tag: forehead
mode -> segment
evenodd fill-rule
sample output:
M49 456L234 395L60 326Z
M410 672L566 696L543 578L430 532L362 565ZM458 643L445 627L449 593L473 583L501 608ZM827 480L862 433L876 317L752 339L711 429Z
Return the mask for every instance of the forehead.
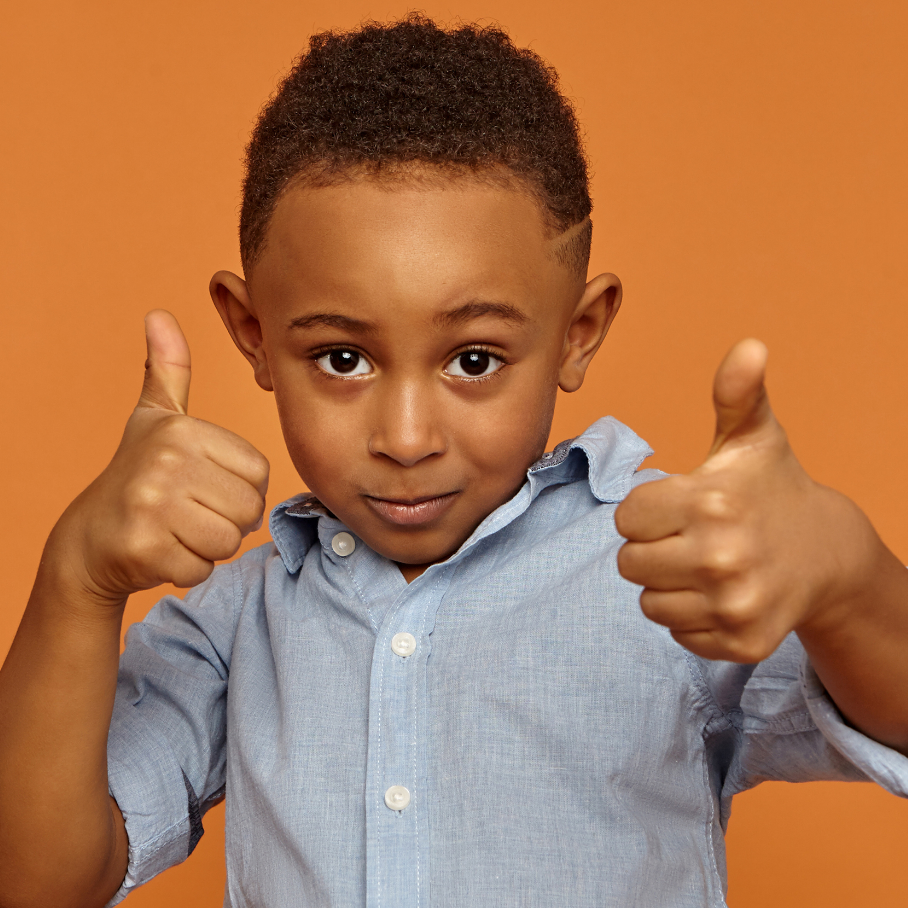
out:
M427 305L456 303L458 297L503 298L512 303L561 295L574 284L570 274L552 258L553 242L538 204L528 192L467 179L422 185L411 182L359 179L325 187L295 186L285 193L274 210L263 253L254 267L251 283L256 294L281 305L302 299L363 300L419 298Z

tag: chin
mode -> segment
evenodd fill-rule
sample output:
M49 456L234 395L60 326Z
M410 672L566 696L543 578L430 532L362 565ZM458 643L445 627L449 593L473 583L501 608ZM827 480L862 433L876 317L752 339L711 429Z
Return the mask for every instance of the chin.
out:
M462 541L453 542L418 545L394 545L390 546L377 544L373 545L367 539L366 542L379 554L399 564L406 565L425 565L437 563L445 560L456 552L462 543Z

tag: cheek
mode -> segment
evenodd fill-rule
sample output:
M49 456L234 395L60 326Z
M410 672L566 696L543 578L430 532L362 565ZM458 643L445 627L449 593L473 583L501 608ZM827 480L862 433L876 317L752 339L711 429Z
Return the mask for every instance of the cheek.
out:
M287 449L299 475L310 488L324 483L324 477L343 475L348 468L357 448L357 444L350 431L356 421L338 418L337 408L328 407L316 396L306 393L305 387L275 383L275 397L282 431Z
M488 485L511 482L525 473L528 466L537 460L545 450L555 408L557 385L553 382L541 381L522 385L519 392L505 396L493 406L474 411L460 436L462 448L470 451L470 460L480 468Z

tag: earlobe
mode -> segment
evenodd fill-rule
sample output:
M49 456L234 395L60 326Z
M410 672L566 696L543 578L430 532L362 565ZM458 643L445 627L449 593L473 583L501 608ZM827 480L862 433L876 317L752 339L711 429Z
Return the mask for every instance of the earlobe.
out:
M615 274L605 273L593 278L587 285L574 311L566 333L562 360L559 372L559 386L564 392L572 393L581 387L589 364L605 337L620 306L622 295L622 284Z
M209 287L211 297L228 331L236 346L253 367L255 380L264 390L273 391L273 385L264 349L262 332L260 323L254 312L247 283L237 275L228 271L219 271L212 277Z

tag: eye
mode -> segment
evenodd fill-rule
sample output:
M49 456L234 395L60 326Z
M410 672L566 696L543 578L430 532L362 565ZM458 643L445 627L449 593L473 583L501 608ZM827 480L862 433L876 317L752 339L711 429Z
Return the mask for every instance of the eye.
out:
M461 378L476 378L485 377L495 373L504 365L503 361L490 353L480 350L471 350L457 355L448 365L444 371L449 375Z
M348 377L368 374L372 372L372 368L368 361L358 352L345 349L336 349L318 356L315 361L322 370L331 375Z

